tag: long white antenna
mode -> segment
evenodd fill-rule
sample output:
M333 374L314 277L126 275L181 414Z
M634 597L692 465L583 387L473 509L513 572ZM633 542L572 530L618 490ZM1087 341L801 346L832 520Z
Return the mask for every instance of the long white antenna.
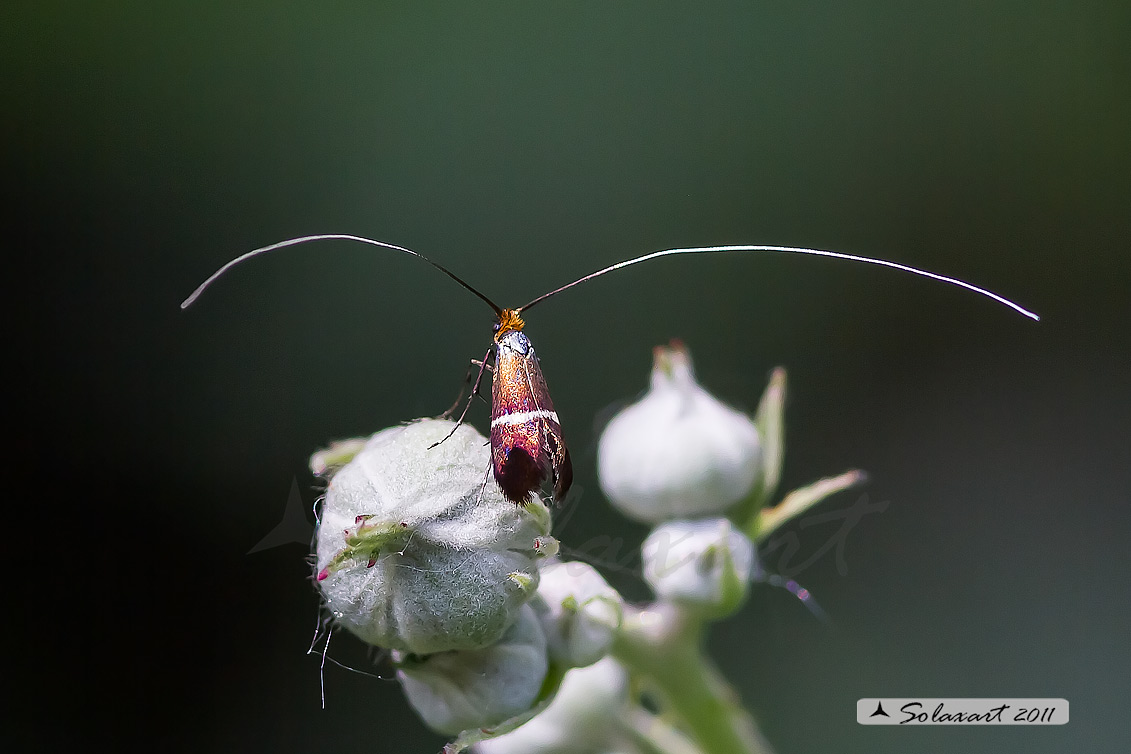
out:
M521 312L558 293L595 278L616 270L663 256L698 253L757 252L777 252L803 254L828 257L888 267L964 288L997 301L1036 321L1040 319L1038 315L999 295L956 278L946 276L905 265L880 259L818 249L796 247L761 245L728 245L669 249L654 252L609 266L540 296L517 310Z
M725 245L666 249L650 253L608 266L539 296L515 311L522 312L563 291L616 270L665 256L699 253L764 252L792 253L826 257L883 266L957 286L992 299L1035 321L1040 321L1039 315L998 294L956 278L877 258L811 248L767 245ZM251 251L233 259L224 265L198 287L181 305L182 309L189 306L217 279L237 264L271 251L314 241L338 239L358 242L416 256L445 274L489 305L498 316L502 310L483 294L443 266L408 248L349 234L321 234L290 239Z
M216 280L233 267L247 260L275 250L315 241L330 240L348 240L408 254L419 258L451 278L490 306L497 316L501 314L501 309L483 294L442 265L413 250L397 245L349 234L320 234L293 238L250 251L227 262L207 279L189 296L181 304L181 309L185 309L194 303L199 296Z

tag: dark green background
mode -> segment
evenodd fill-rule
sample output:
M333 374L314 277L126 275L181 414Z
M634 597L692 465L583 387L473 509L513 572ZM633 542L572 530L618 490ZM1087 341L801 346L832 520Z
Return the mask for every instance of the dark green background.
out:
M822 626L783 591L763 586L740 615L717 627L711 649L781 752L1042 752L1127 750L1131 620L1128 323L1130 25L1122 2L862 3L46 3L4 12L0 30L8 284L18 308L8 319L11 423L9 514L18 555L6 602L18 638L7 645L20 672L12 735L27 750L105 739L166 751L431 752L441 745L408 710L396 684L327 669L325 711L320 710L317 659L304 655L318 606L299 544L245 555L280 519L294 477L313 502L304 460L320 444L443 410L453 397L467 361L487 348L491 315L479 302L415 259L337 243L288 251L238 270L186 314L176 304L231 255L297 234L350 231L413 247L445 264L509 306L613 261L668 246L724 243L797 244L879 256L961 277L1014 298L1046 317L1038 325L973 294L886 270L825 260L759 256L666 259L606 277L541 306L527 318L573 450L583 506L561 536L568 546L622 536L622 562L644 532L610 512L596 488L594 452L600 418L645 387L651 347L679 335L691 346L703 382L728 402L753 409L770 368L785 364L791 376L786 486L857 466L870 471L869 500L890 504L851 531L842 573L829 553L798 574L833 619ZM856 698L876 695L1068 697L1073 721L1064 728L864 729L853 723ZM817 551L832 530L794 527L805 552ZM617 582L638 597L641 583L628 571Z

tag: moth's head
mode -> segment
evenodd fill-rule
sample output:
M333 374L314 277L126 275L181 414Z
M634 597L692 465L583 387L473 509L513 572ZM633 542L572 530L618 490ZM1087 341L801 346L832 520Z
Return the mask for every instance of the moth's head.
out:
M524 322L519 315L518 310L512 309L502 309L497 320L493 327L494 333L494 340L497 344L506 333L514 331L521 331L524 326Z

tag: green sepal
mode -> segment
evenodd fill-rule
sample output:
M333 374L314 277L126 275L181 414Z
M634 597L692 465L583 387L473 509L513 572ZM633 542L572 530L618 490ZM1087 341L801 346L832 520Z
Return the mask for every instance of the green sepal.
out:
M519 588L523 593L528 595L533 593L537 588L537 581L529 575L518 571L507 574L507 578Z
M546 532L548 534L552 527L552 516L549 507L536 497L522 505L524 511L533 518L539 530Z
M318 451L311 456L309 465L313 475L329 479L339 470L351 461L364 448L368 438L353 438L351 439L332 442L329 447Z
M853 470L834 477L825 478L791 492L777 505L771 508L762 508L745 531L756 545L765 540L785 522L805 512L828 497L865 481L867 475L861 470Z
M412 534L411 528L404 522L384 523L369 525L367 517L359 517L358 525L355 529L347 530L345 536L346 546L336 554L318 575L319 582L350 563L361 562L371 565L385 552L401 550Z
M784 456L784 410L787 383L785 368L779 367L773 370L753 419L761 440L762 463L761 473L750 492L730 510L728 516L740 529L747 530L762 508L767 505L777 489L780 480Z
M747 593L747 583L738 573L729 547L724 546L720 548L711 548L717 551L721 549L721 555L723 559L723 577L721 585L720 601L714 612L714 616L718 618L733 614L740 608L744 601Z

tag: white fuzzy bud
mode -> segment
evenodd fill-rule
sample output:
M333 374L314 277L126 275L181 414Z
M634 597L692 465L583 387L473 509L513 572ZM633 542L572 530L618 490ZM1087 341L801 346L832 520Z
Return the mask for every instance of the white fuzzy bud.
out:
M445 652L424 656L394 652L393 658L399 668L397 673L409 702L428 726L440 733L455 734L465 730L492 727L529 710L536 702L548 669L545 637L538 620L529 606L524 606L515 622L497 643L480 649Z
M628 675L622 666L611 658L607 657L591 666L572 670L567 673L555 698L544 711L514 731L476 744L474 750L478 754L590 754L607 752L619 720L624 713L628 695Z
M712 617L720 617L734 612L744 600L756 563L753 543L726 518L668 522L656 528L646 539L642 546L643 573L646 580L659 598L685 606Z
M601 488L610 501L627 516L651 523L677 518L722 514L751 491L761 472L761 446L757 428L749 417L719 402L695 380L689 355L683 345L656 348L650 388L642 399L618 413L605 428L598 446L598 469Z
M437 447L429 448L453 430L453 421L425 420L377 432L330 480L321 513L316 549L318 582L328 607L340 624L368 643L419 654L482 647L499 640L538 586L538 561L551 549L549 512L539 500L520 507L505 499L493 481L483 485L490 461L484 438L466 423Z
M530 603L537 613L546 633L551 659L563 667L583 667L596 662L606 655L621 624L623 604L622 598L593 567L585 563L552 561L544 563L540 570L540 582L537 595Z

